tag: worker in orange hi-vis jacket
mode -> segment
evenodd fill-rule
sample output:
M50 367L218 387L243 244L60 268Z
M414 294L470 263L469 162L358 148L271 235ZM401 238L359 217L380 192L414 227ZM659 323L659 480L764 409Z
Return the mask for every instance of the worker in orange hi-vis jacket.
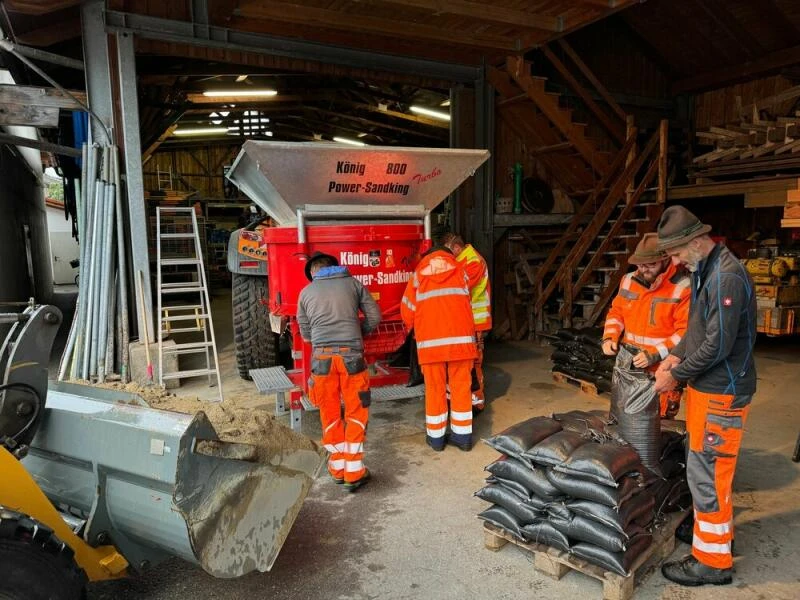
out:
M482 365L483 361L485 339L492 327L490 278L487 264L483 257L469 244L465 244L463 238L453 232L449 232L442 237L440 245L446 247L453 252L457 261L463 265L468 278L468 284L473 317L476 331L476 345L477 355L474 366L478 387L472 394L472 411L477 414L483 410L485 405L484 376Z
M628 262L637 267L637 271L625 275L621 282L618 294L613 300L605 322L602 346L604 354L613 356L617 353L620 341L634 352L633 366L654 372L671 351L681 340L687 329L690 299L690 279L684 269L673 264L666 254L658 250L658 237L656 233L648 233L643 236ZM669 390L659 394L661 417L673 418L680 408L681 390Z
M434 451L442 451L448 442L465 451L472 450L471 370L476 357L475 330L469 293L467 276L462 266L448 249L436 246L422 258L407 286L401 304L401 316L406 326L415 330L418 358L425 382L426 442ZM449 410L450 436L446 437L448 421L448 403L446 393L448 383L451 393Z

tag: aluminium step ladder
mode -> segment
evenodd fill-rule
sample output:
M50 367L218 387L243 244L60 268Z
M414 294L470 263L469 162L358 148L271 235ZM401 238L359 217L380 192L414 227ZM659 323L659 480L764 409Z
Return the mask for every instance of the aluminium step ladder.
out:
M163 387L165 380L207 376L210 386L216 382L220 401L223 401L219 364L209 298L207 278L201 247L196 214L193 207L162 207L157 207L156 223L157 263L159 382ZM205 366L198 368L164 372L164 355L203 355ZM177 295L189 295L197 299L197 303L183 304L165 304L165 299ZM181 334L181 341L169 346L164 346L164 337ZM163 281L177 276L180 281Z

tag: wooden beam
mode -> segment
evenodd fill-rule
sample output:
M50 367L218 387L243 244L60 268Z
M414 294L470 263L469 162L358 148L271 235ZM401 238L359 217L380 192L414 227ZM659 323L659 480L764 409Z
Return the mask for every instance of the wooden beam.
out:
M63 21L58 23L21 33L15 35L15 41L22 44L39 47L45 47L76 38L81 36L81 23L80 18L76 18Z
M734 43L744 51L748 58L753 58L762 55L764 51L763 46L750 33L743 24L739 22L731 12L727 5L719 0L694 0L697 5L723 30Z
M366 125L415 136L418 136L441 141L447 138L446 133L443 131L437 135L430 133L398 126L393 124L385 123L365 118L345 112L338 112L312 106L306 106L307 109L332 117L337 117L357 122Z
M557 41L560 46L573 62L590 82L609 106L622 120L626 119L627 115L607 89L597 78L591 70L569 44L563 38L559 38Z
M79 5L83 0L4 0L6 10L29 15L40 16L45 14Z
M235 16L250 19L295 23L311 27L319 27L381 35L395 38L402 37L441 42L463 46L474 46L507 51L519 51L521 47L520 41L506 36L488 34L451 31L436 26L420 25L411 22L360 15L290 3L277 2L263 3L257 0L248 0L233 11Z
M560 143L554 144L546 146L541 146L534 149L528 152L528 156L541 156L541 155L570 149L574 146L569 142L562 142Z
M674 94L686 92L698 91L717 88L742 80L779 70L784 67L800 63L800 45L798 45L765 55L757 59L732 66L713 70L702 74L696 75L678 81L671 87Z
M305 97L297 95L282 95L279 93L274 96L261 96L257 97L243 96L205 96L200 92L189 92L186 99L193 104L202 105L216 105L221 106L227 104L247 105L253 108L252 104L270 104L284 102L295 102L302 101Z
M10 84L0 84L0 105L7 104L13 104L51 108L60 108L72 110L86 110L67 95L54 88L35 87ZM81 102L86 103L86 94L82 91L69 91Z
M446 14L469 17L485 22L501 23L514 26L560 33L563 29L563 21L562 17L556 17L539 14L526 10L519 10L498 6L494 3L480 3L461 0L381 0L387 3L430 10L436 14Z
M757 100L753 103L742 107L741 112L742 117L753 115L753 112L769 106L770 107L780 103L800 97L800 86L795 86L777 94Z
M0 104L0 125L23 125L35 127L58 127L59 108L54 107L46 107L17 104L7 103L9 104Z
M387 115L387 116L438 128L450 130L449 122L441 120L432 119L410 114L400 112L388 109L383 109L376 105L345 100L338 100L337 98L336 103L342 104L364 109L368 111Z
M178 126L177 124L172 124L151 144L146 148L142 155L142 165L146 164L159 147L169 138Z
M82 151L78 149L51 143L8 134L4 133L0 133L0 144L7 144L11 145L35 148L41 151L57 154L64 156L81 157Z

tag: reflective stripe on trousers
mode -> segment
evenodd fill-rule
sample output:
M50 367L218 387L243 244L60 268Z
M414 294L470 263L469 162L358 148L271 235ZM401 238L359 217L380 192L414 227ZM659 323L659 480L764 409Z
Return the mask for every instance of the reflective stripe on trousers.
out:
M733 519L732 486L736 464L743 434L743 428L748 415L751 396L740 396L704 393L694 389L690 385L687 389L687 430L689 438L689 449L687 463L687 477L694 504L695 516L692 555L703 564L716 568L723 569L732 567L731 543L733 539Z
M332 477L349 481L356 481L364 475L363 454L366 429L369 414L368 409L362 405L360 394L369 391L369 376L367 370L354 374L349 374L346 369L343 356L339 354L315 354L316 358L331 359L329 372L324 375L312 373L309 394L311 402L319 407L321 423L323 432L322 443L331 454L328 463L328 469ZM344 402L344 413L342 408Z
M466 360L431 363L421 365L425 383L426 434L430 444L438 447L444 445L448 412L450 415L450 437L455 443L463 444L472 443L472 411L470 386L471 382L471 370L474 364L472 359ZM448 410L447 387L448 383L450 390L450 405Z

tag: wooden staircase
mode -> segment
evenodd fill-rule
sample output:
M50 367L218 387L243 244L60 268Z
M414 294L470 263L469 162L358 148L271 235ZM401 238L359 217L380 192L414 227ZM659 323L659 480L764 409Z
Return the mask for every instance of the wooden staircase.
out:
M561 327L592 325L601 317L607 304L616 294L619 282L629 267L627 261L642 234L655 230L665 200L666 172L667 122L663 121L640 153L637 148L638 132L631 117L627 116L566 42L558 41L565 54L596 88L611 109L610 113L600 107L550 47L544 47L543 52L555 69L576 92L586 108L607 133L603 140L587 136L587 124L575 120L573 109L564 105L561 95L548 90L548 79L533 74L531 64L520 57L508 57L504 69L489 69L487 77L503 99L498 102L499 116L534 144L534 153L560 187L574 199L585 198L546 259L528 276L534 293L530 308L528 333L542 332ZM659 193L649 202L639 202L657 177Z

